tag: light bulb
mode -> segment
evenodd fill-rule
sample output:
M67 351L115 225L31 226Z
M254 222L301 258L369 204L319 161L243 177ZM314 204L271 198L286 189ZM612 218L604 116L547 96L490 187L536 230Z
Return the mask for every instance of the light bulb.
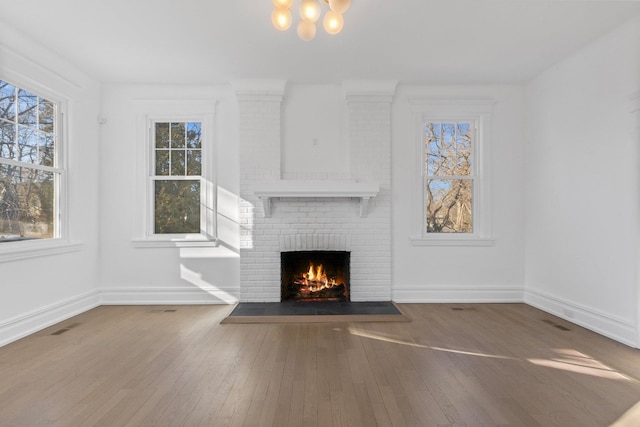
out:
M339 14L343 14L347 11L350 6L350 0L329 0L329 6L331 9Z
M315 36L316 32L316 27L314 22L308 22L303 20L298 23L297 29L297 33L300 38L304 41L308 41L312 40Z
M323 22L323 25L326 32L332 35L338 34L342 30L344 22L342 15L330 9L325 15Z
M318 20L321 12L320 7L317 0L303 0L300 7L300 14L303 20L309 22L314 22Z
M275 8L272 13L272 22L275 28L281 31L287 30L290 26L292 22L292 16L290 10L286 8Z
M290 8L293 0L273 0L273 3L276 8Z

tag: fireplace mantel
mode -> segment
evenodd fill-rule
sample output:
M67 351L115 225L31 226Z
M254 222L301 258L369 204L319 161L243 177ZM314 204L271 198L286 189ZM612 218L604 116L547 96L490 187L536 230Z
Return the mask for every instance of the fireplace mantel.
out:
M368 201L379 193L379 184L371 182L345 181L319 180L279 180L261 183L253 185L253 194L259 198L263 203L265 217L271 217L271 198L356 198L360 199L360 217L366 217L368 212Z

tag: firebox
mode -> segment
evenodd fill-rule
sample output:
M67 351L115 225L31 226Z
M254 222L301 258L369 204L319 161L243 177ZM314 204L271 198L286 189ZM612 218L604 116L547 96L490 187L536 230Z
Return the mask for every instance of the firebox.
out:
M292 252L281 252L281 301L350 301L349 276L350 252L342 251L294 251Z

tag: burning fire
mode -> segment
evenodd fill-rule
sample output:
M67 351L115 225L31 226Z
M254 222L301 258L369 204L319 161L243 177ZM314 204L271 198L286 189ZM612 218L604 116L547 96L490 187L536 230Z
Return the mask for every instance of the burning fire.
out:
M322 264L320 264L316 267L311 262L308 272L302 274L302 278L296 279L294 283L300 286L299 288L302 293L310 293L332 288L337 285L335 278L328 278L325 272Z

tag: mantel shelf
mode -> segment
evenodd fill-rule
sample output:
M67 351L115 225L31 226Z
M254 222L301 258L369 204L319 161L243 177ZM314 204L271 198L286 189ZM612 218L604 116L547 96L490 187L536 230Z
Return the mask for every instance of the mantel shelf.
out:
M368 201L379 193L379 184L370 182L344 181L306 180L280 180L278 181L266 182L257 184L253 186L253 194L262 200L264 208L265 217L271 217L271 198L360 198L360 217L366 217L368 212Z

